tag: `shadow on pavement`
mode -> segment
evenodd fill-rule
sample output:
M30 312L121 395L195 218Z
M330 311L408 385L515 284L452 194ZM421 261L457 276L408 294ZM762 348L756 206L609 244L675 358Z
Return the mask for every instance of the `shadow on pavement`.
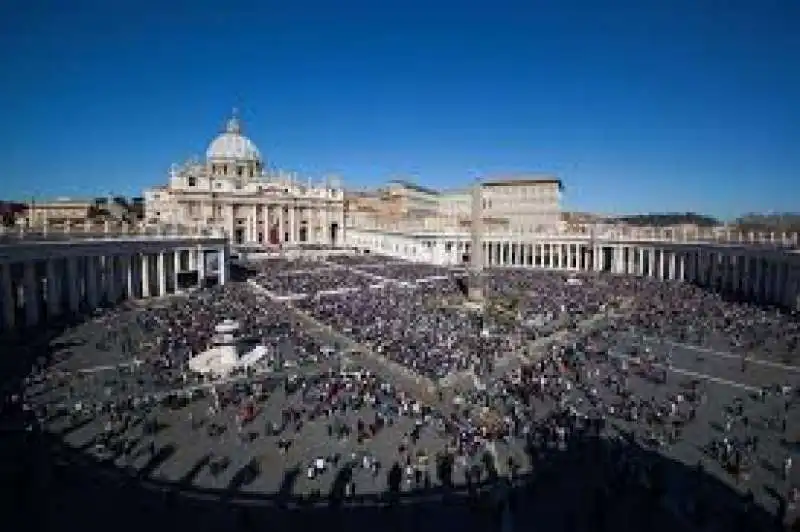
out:
M783 529L779 520L701 467L690 467L623 439L608 440L585 431L568 442L565 448L530 448L532 472L513 481L492 475L481 483L448 477L453 468L443 467L436 473L448 487L407 491L389 489L378 495L348 494L350 474L347 464L341 468L330 493L306 498L292 493L299 469L287 468L280 490L274 494L249 493L240 491L262 473L257 462L249 463L236 472L228 488L219 490L191 486L191 481L211 460L210 455L194 465L179 482L165 482L150 475L176 451L169 445L155 451L148 464L137 474L91 458L88 453L65 446L58 435L39 432L32 425L29 412L6 409L4 413L0 468L7 489L0 503L0 513L6 523L19 523L19 528L47 531L76 530L154 531L313 530L460 531L515 530L570 531L626 531L671 532L687 530L754 531ZM67 322L40 333L34 348L25 347L25 357L52 357L51 339L71 324ZM8 371L5 376L16 382L30 370L31 361L14 361L20 372Z
M3 516L39 530L176 530L359 530L453 530L642 531L713 530L740 531L781 530L776 518L700 468L687 467L650 450L619 440L609 440L586 434L576 438L563 449L540 449L534 452L534 471L511 482L503 477L467 487L460 478L453 478L453 488L395 492L372 495L349 494L346 489L351 474L347 463L338 472L330 493L309 498L291 494L298 469L287 470L281 490L273 495L240 492L261 473L257 463L248 463L236 472L227 489L217 490L189 486L190 480L208 461L196 464L180 482L165 482L147 476L174 451L167 446L158 451L139 474L131 474L107 462L101 463L78 450L66 448L56 436L33 431L12 434L18 445L4 447L4 476L17 488L3 502ZM692 504L677 503L677 495Z

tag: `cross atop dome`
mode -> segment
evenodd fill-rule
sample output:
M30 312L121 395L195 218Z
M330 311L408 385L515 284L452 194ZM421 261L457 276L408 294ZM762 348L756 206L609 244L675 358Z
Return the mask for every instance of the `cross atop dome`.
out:
M229 133L237 134L237 135L241 133L241 123L239 117L239 112L238 108L233 108L231 116L227 122L226 127L226 132Z

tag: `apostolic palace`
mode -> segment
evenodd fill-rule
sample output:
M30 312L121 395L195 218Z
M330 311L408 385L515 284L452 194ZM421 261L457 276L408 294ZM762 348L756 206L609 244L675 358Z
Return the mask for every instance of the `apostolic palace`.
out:
M477 176L462 190L436 190L418 185L412 180L399 177L376 189L346 191L339 178L301 179L296 174L272 169L234 114L207 147L204 160L193 159L171 167L167 183L145 190L143 215L133 222L108 216L100 221L87 218L94 205L72 199L32 203L14 228L4 226L0 251L0 299L2 303L2 322L8 329L101 302L171 293L182 290L181 274L202 283L212 276L224 283L231 251L248 258L278 254L373 253L410 261L451 266L537 268L582 272L607 272L693 282L767 302L797 308L800 291L800 258L797 234L743 232L726 227L706 228L689 225L653 228L606 222L602 219L587 221L566 220L561 208L562 182L552 175ZM477 253L472 253L473 243L481 243Z

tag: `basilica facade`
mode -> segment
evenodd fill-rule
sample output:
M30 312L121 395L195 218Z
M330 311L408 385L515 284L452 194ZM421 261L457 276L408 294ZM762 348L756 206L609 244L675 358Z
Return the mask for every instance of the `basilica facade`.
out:
M243 134L241 121L235 115L227 121L225 129L209 144L204 161L190 160L180 165L172 165L167 185L153 187L144 192L146 224L214 231L225 235L232 244L263 247L276 246L299 247L311 245L344 246L344 192L338 179L330 178L321 183L300 180L293 174L268 170L266 163L256 145Z

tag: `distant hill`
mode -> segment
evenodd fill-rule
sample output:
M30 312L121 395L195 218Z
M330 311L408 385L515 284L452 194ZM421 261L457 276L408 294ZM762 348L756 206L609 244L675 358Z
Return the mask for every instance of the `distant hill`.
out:
M685 213L656 213L618 216L608 218L607 222L615 222L638 226L662 227L689 224L704 227L710 227L722 224L719 220L713 217L690 212Z
M570 223L592 223L601 221L606 218L602 215L584 212L565 211L561 213L561 220Z
M757 232L761 231L782 232L800 232L800 214L795 213L761 214L753 213L749 213L738 218L731 224L741 231L753 231Z

